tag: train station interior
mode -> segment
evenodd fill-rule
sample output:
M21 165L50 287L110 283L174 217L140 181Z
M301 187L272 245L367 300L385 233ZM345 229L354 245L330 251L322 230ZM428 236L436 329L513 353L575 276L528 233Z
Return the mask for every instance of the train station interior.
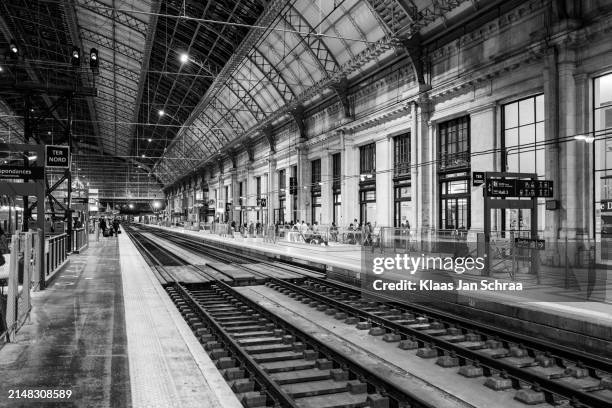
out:
M612 140L612 0L0 0L0 407L176 408L522 408L612 408Z

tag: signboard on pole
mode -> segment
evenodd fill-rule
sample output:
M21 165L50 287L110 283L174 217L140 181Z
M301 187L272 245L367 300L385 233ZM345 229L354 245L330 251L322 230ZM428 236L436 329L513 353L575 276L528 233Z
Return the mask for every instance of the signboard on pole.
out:
M55 168L62 168L67 169L70 165L70 150L68 146L46 145L46 151L45 166Z
M515 246L516 248L527 249L531 249L544 250L545 248L545 240L540 239L520 238L516 237L514 241L515 241Z
M473 172L472 175L472 185L475 186L479 186L485 183L485 173L483 172Z

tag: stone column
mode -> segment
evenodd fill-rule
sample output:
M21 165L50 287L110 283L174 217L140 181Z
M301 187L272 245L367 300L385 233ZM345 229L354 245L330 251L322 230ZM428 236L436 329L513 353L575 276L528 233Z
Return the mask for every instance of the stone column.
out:
M358 147L354 145L353 141L345 139L344 152L342 159L342 165L344 178L342 184L342 226L347 227L355 218L359 219L359 151Z
M311 190L310 186L311 182L311 163L307 156L308 147L301 143L296 149L297 153L297 177L298 189L297 216L300 221L303 220L308 223L312 223L311 216Z
M393 156L392 147L393 143L390 137L376 141L376 226L392 226L393 210L394 199L392 178L393 176Z
M278 182L278 175L276 165L276 161L273 156L272 158L268 159L268 170L266 179L267 179L265 191L267 192L267 223L274 223L274 210L278 205L278 191L279 187Z
M485 151L489 150L493 151L499 146L496 128L496 104L488 104L468 111L470 118L470 146L474 146L473 151ZM481 231L484 227L484 202L483 191L484 185L473 187L470 182L469 188L471 189L471 229ZM496 166L497 161L495 152L490 154L473 156L471 159L471 172L480 171L485 172L498 170Z
M415 202L418 202L417 209L417 223L416 228L422 230L426 230L437 227L435 223L438 205L436 201L437 195L435 192L437 189L436 171L437 165L432 163L436 157L435 140L436 136L433 125L429 122L430 112L430 102L427 98L421 97L417 103L413 123L413 127L411 133L415 139L416 148L416 178L413 178L413 192L416 186L416 194L413 195Z
M588 160L585 160L586 153L591 146L583 141L575 141L571 140L560 144L559 186L563 205L561 213L560 237L566 236L571 239L578 237L584 237L588 232L589 219L584 217L584 209L588 207L588 192L590 186L587 168ZM575 75L576 69L574 50L565 49L560 52L558 64L559 86L559 129L558 138L572 138L575 134L584 133L588 128L588 124L583 115L588 99L587 79L584 75L580 77L581 83L577 86Z
M578 168L577 172L578 202L579 212L577 216L578 220L582 221L581 231L577 230L577 235L581 234L586 237L593 237L593 215L595 198L593 193L593 176L592 171L594 167L592 159L592 144L579 141L576 141L577 147L576 164ZM575 91L576 115L576 132L582 134L588 134L590 126L591 111L589 95L590 95L590 83L588 75L581 73L574 73Z
M285 218L285 222L289 222L293 220L293 216L292 203L293 197L290 193L290 179L292 171L291 168L292 166L289 164L285 169L285 212L284 210Z
M559 209L552 211L546 211L545 230L545 239L558 239L561 226L560 224L564 205L561 184L562 183L559 170L559 146L557 138L559 137L559 102L558 60L556 49L550 48L545 56L545 62L543 72L545 107L545 140L550 143L545 146L545 179L553 180L554 186L554 199L559 203Z
M232 168L229 173L230 173L230 180L229 193L231 195L227 202L231 202L231 207L229 221L236 221L236 223L240 223L240 211L234 211L233 208L239 203L238 198L240 197L239 190L238 174L236 168Z
M331 154L324 152L321 157L321 177L322 185L320 186L321 190L321 224L327 225L332 223L333 215L333 201L332 186L333 172Z

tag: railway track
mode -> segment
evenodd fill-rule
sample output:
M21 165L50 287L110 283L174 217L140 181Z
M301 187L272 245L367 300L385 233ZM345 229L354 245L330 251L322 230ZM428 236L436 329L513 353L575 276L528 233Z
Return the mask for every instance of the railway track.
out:
M472 322L422 305L401 303L370 292L371 298L363 299L364 291L356 287L322 278L310 272L303 280L285 280L269 275L267 285L318 310L363 330L368 330L371 335L382 336L386 341L398 343L398 347L407 350L415 350L417 356L428 359L443 367L457 370L458 374L468 377L483 377L484 385L496 390L516 390L515 399L530 405L541 403L579 407L612 407L612 365L608 359L580 352L495 327ZM256 261L261 264L262 259L241 255L172 233L163 232L163 236L186 248L216 259L234 263L254 273L265 274L259 267L256 271L251 265ZM271 270L284 269L280 264L268 262L268 266ZM300 268L289 266L293 272Z
M418 408L435 408L407 393L346 357L329 348L306 333L274 315L239 293L228 283L210 280L207 285L188 285L177 283L165 287L167 292L234 392L245 407L293 407L297 408L354 407L384 408L408 406ZM150 240L132 230L127 230L135 242L139 242L139 248L151 249ZM166 255L149 257L153 261L166 257L174 260L181 259L161 246L156 246L155 252L166 251Z

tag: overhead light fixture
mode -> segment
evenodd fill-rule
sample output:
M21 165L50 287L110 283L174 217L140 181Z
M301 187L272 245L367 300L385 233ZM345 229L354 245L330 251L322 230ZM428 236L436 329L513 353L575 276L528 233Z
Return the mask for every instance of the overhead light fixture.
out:
M143 153L141 157L144 158L147 156L144 154Z
M158 114L160 117L165 115L165 111L162 109L161 108L158 112Z
M72 48L71 57L71 63L73 67L76 67L80 66L81 61L80 60L80 50L78 47L74 47Z
M133 204L129 204L129 208L132 209L134 208L134 205Z
M9 55L11 59L16 60L18 59L19 51L19 49L17 43L14 39L11 39L9 43Z
M95 48L91 48L90 53L90 57L89 61L90 67L92 71L96 71L99 66L99 59L98 50Z
M146 139L149 141L147 142L152 142L152 139L150 138Z
M189 55L186 53L181 53L179 57L180 62L183 64L187 63L189 60Z
M3 69L0 65L0 72L3 72Z
M32 156L28 156L28 160L32 161L37 159L37 155L30 155Z

